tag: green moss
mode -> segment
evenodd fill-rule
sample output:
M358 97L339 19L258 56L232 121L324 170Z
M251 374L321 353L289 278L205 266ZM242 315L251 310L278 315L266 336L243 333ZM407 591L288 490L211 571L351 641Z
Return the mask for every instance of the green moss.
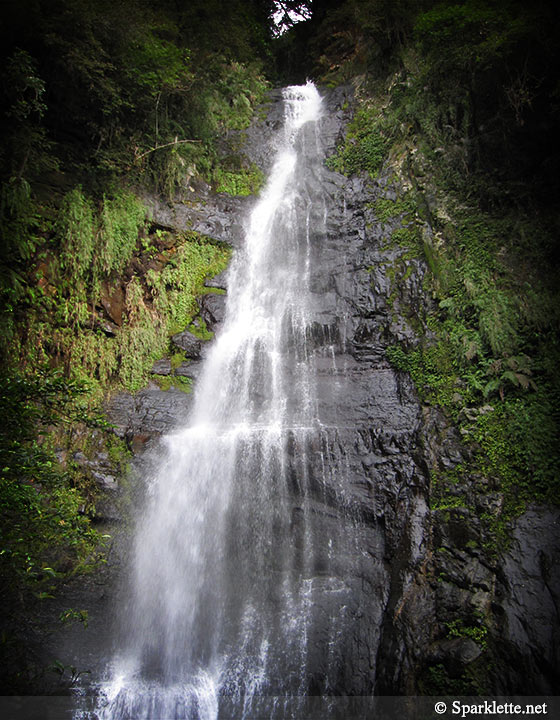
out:
M367 172L371 177L376 177L387 155L389 145L384 124L376 108L365 105L358 109L353 119L349 124L344 143L337 148L336 154L327 159L326 164L329 169L347 175L356 174L360 172Z
M505 493L509 511L514 511L519 504L534 499L560 503L560 488L558 482L560 475L560 459L555 451L557 433L556 410L550 391L543 388L533 395L493 401L493 411L477 416L475 421L465 426L467 437L477 444L478 450L475 457L480 469L489 475L498 479L500 487Z
M464 498L457 496L449 495L445 495L437 500L431 502L431 509L435 511L443 511L462 507L466 507L466 502Z
M224 161L215 168L212 174L213 185L216 192L225 193L236 196L245 196L257 194L261 189L264 183L264 176L261 170L253 163L244 166L239 163Z
M491 682L491 673L493 669L493 663L487 652L481 655L476 661L468 665L461 673L454 674L450 668L441 663L429 666L420 674L419 687L421 695L444 696L456 697L461 696L482 696L490 694Z
M214 335L207 327L205 322L202 317L197 317L195 322L188 325L187 329L200 340L207 341L212 339Z
M457 377L456 360L448 343L441 341L434 344L421 346L407 352L401 346L389 346L386 350L386 356L390 363L397 369L411 374L420 395L424 402L444 407L456 415L458 411L457 400L468 394L468 389L457 386Z
M104 447L112 464L117 470L120 476L126 475L130 461L132 458L132 454L128 446L124 440L113 433L105 435L104 442Z
M179 351L173 353L170 358L170 362L172 371L176 370L182 363L186 361L186 356L184 351Z
M170 255L168 264L159 272L149 271L146 277L147 284L153 297L153 307L157 313L167 318L168 334L174 334L184 329L192 318L197 309L196 296L203 292L203 283L206 278L215 276L227 267L231 253L230 248L213 242L198 235L192 233L181 238L175 252Z
M406 215L415 215L417 208L412 193L407 193L393 200L386 197L382 197L378 198L374 205L374 211L377 218L380 222L387 222L397 218L401 218Z
M168 376L159 376L155 379L160 389L167 391L174 387L186 393L192 392L192 381L190 378L176 375L170 375Z
M410 223L409 225L398 228L392 233L390 242L394 245L404 248L410 251L410 257L421 257L421 239L418 226L414 223Z

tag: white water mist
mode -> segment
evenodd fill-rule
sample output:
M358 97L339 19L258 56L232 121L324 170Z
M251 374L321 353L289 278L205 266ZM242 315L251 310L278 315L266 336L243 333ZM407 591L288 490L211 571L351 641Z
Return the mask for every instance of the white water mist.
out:
M229 272L226 317L203 366L188 427L166 437L157 473L150 479L146 508L139 522L133 552L127 626L111 678L100 691L98 718L217 718L225 702L235 717L250 716L259 695L286 697L306 693L309 679L309 649L319 624L313 613L316 567L323 566L326 577L333 539L317 538L311 484L320 485L330 473L329 449L317 419L315 378L309 350L310 300L310 233L320 233L326 210L319 186L323 157L317 128L323 107L317 89L311 84L284 90L285 123L276 140L276 155L268 181L247 222L244 248L235 255ZM344 605L341 600L337 617L319 619L327 655L341 633ZM319 479L309 477L309 456L320 469ZM342 592L336 583L325 584L325 592Z

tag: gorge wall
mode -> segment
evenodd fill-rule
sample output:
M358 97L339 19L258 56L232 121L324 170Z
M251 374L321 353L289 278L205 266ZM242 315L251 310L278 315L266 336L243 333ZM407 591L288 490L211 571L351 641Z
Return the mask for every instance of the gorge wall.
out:
M167 433L184 424L225 318L228 258L242 247L244 224L274 157L270 142L282 124L281 91L268 88L314 78L326 88L321 130L328 157L308 178L309 195L320 199L309 214L304 332L287 343L287 378L304 354L317 392L317 420L288 433L280 541L273 544L275 562L303 580L298 597L311 608L298 627L308 659L286 651L286 666L311 693L441 694L554 693L558 686L560 447L559 238L560 114L556 73L560 40L555 7L537 2L330 0L290 2L192 0L188 3L5 0L1 7L0 158L0 577L0 678L5 714L18 716L27 695L38 695L31 717L57 711L43 697L57 695L68 714L77 689L92 697L123 637L116 632L128 612L126 586L134 529ZM297 382L286 394L286 406L298 408ZM248 493L248 482L240 489L259 511L267 505ZM277 7L299 5L302 22ZM253 543L250 556L259 568L267 565ZM256 407L267 388L255 386ZM310 201L304 190L296 211Z
M330 565L341 570L326 579L318 562L311 601L327 615L333 593L344 593L347 631L338 651L335 694L553 694L558 683L560 594L558 512L535 503L509 524L510 543L497 549L489 540L489 531L479 516L498 510L503 499L497 489L462 475L452 492L466 494L469 503L441 503L435 485L440 474L458 468L473 451L443 410L422 402L408 372L398 370L388 361L387 349L398 343L412 349L432 333L427 320L435 302L424 283L429 265L390 239L393 231L401 226L401 217L380 220L375 208L380 198L396 202L405 189L402 168L386 163L375 181L364 174L350 178L325 170L327 206L323 216L314 218L322 232L311 231L311 286L314 303L312 341L319 388L320 416L328 441L310 449L307 472L316 491L315 510L325 543L344 534L344 523L357 527L358 541L351 554L347 544L338 543L340 555ZM149 461L149 449L161 434L177 426L188 412L192 396L172 388L166 392L153 385L135 394L121 394L113 399L108 412L118 434L139 451L137 466ZM240 240L241 216L252 200L214 196L201 187L187 204L150 199L155 224L173 231L193 229L236 246ZM264 118L254 122L245 134L243 152L266 171L271 134L281 121L279 97L273 93ZM341 141L352 110L353 92L349 87L325 92L327 110L320 127L330 153ZM173 371L164 358L154 369L156 373L180 372L195 379L205 345L187 332L173 339L192 361ZM225 296L211 293L200 300L200 316L211 331L217 330L223 317ZM104 588L91 607L91 632L104 625L114 591ZM316 676L309 678L311 690L321 690L325 647L317 645L312 663ZM327 452L341 472L320 481L321 458ZM222 277L207 284L227 291ZM428 237L434 231L426 219L421 231ZM67 650L76 643L76 629L67 638ZM339 502L339 479L344 478L342 509ZM297 497L294 501L294 530L297 534ZM79 652L72 662L83 665ZM83 601L93 599L89 588Z

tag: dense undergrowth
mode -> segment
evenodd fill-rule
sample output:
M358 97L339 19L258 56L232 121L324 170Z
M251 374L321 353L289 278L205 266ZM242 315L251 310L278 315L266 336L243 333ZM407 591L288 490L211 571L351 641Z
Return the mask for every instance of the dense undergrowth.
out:
M555 438L558 434L560 387L558 378L560 306L556 279L558 270L557 209L551 201L551 185L557 182L548 172L559 163L553 144L539 170L534 154L542 151L534 123L550 124L558 113L554 83L548 75L554 29L541 26L547 12L540 6L529 10L515 3L447 3L408 15L408 27L380 14L376 22L387 23L387 31L403 32L408 41L385 55L377 47L386 69L375 67L359 43L376 31L363 15L374 7L372 3L348 3L338 10L338 22L343 22L361 37L338 51L340 61L324 77L330 83L359 75L358 106L343 143L328 161L330 168L349 174L365 171L375 178L383 166L392 170L389 181L399 194L381 194L374 208L377 219L389 229L384 242L399 246L405 251L390 272L398 294L398 281L411 271L406 259L421 257L429 267L424 288L434 301L428 316L415 317L415 308L406 310L420 337L416 346L391 346L386 354L396 368L411 373L423 401L443 408L473 449L469 467L456 469L454 477L435 483L433 504L460 503L457 476L478 475L504 493L505 502L496 531L530 499L558 502L560 498L560 458ZM531 54L527 47L540 33L544 46ZM360 32L352 23L364 19ZM522 68L517 53L525 51ZM534 117L545 107L548 114ZM516 140L524 145L511 149Z
M174 234L154 225L140 197L148 191L168 198L185 196L194 182L207 181L215 191L246 195L257 190L263 177L227 143L229 134L245 128L268 86L262 67L268 55L268 7L261 3L192 2L182 8L162 2L157 9L141 1L58 0L48 3L6 1L0 12L1 95L0 192L0 409L3 419L0 435L0 568L3 584L0 648L5 692L25 691L33 666L20 639L24 620L36 605L54 596L62 582L103 562L105 538L95 525L101 489L90 468L90 458L101 455L114 476L123 475L127 461L127 447L114 437L100 410L105 395L119 389L136 390L147 382L153 361L169 351L169 337L187 326L198 309L196 297L204 292L203 280L225 269L230 249L195 233ZM64 619L83 618L71 608Z
M197 310L196 296L202 293L204 279L223 270L229 258L229 249L195 233L188 233L180 236L150 226L143 205L133 193L123 191L111 198L105 197L97 211L79 187L64 197L49 235L45 237L35 274L36 282L23 319L15 328L6 322L5 335L13 337L8 349L12 360L25 369L50 363L65 368L67 375L89 382L91 389L103 393L116 388L135 390L145 383L148 369L168 348L170 335L184 328Z
M442 407L459 427L465 440L474 446L470 467L463 468L463 475L478 473L505 493L505 503L500 517L504 520L524 507L525 502L531 499L558 502L560 461L557 450L559 384L556 371L558 360L559 297L554 281L556 269L549 265L546 250L553 241L550 228L517 210L486 213L477 208L447 203L444 211L434 200L430 235L426 238L426 224L414 206L400 217L402 226L391 236L427 262L431 270L425 285L435 301L432 312L426 318L422 342L416 347L391 346L386 355L398 369L410 372L424 401ZM447 486L440 482L434 490L434 504L441 504L444 488L456 499L456 474ZM442 195L448 202L451 198L444 186Z

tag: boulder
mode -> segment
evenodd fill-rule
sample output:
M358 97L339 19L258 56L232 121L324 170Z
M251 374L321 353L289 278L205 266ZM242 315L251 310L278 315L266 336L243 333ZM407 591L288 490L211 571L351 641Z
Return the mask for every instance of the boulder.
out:
M203 296L201 304L202 307L201 314L208 328L212 329L217 325L223 322L226 310L226 295L214 293L210 293Z
M173 336L172 341L177 347L184 351L186 356L193 359L199 359L201 356L201 352L202 344L201 340L188 330L186 330Z
M156 375L167 376L171 374L171 361L167 358L162 358L154 363L151 369L151 373Z

